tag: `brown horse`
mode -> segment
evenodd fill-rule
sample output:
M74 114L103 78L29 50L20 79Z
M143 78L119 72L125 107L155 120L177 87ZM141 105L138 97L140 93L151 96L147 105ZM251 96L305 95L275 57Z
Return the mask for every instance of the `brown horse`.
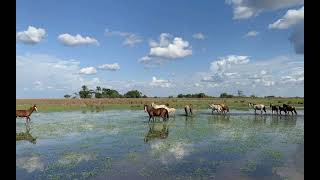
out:
M151 106L147 105L144 105L144 111L147 112L148 112L149 116L149 122L151 118L152 118L154 122L154 117L157 116L159 116L165 120L169 118L169 114L167 109L163 108L158 108L156 109Z
M30 122L31 118L30 120L30 115L32 114L35 109L36 113L38 111L36 105L34 105L27 110L16 110L16 118L19 117L25 117L26 119L26 123Z
M286 112L289 114L290 111L293 116L293 111L297 116L296 108L293 106L285 104L283 104L283 108L285 108Z

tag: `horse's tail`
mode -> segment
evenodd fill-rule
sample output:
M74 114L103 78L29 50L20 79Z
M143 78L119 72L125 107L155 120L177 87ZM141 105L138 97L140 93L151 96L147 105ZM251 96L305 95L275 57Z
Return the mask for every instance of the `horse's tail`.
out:
M266 107L264 105L263 109L265 113L266 111Z

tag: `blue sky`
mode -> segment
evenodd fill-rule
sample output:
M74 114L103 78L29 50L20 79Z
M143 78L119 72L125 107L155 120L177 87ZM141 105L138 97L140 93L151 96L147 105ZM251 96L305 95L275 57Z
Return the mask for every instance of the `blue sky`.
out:
M149 96L161 96L176 95L180 93L193 93L204 92L211 95L218 95L223 92L236 93L238 89L243 90L246 95L259 95L304 96L304 1L298 0L285 1L265 0L255 1L251 0L203 1L161 0L118 1L114 0L98 1L66 1L61 4L54 1L27 1L17 0L16 41L17 84L16 94L17 98L29 98L58 97L75 92L84 84L92 88L99 86L116 89L122 93L132 89L137 89ZM23 64L29 64L29 68L25 69Z

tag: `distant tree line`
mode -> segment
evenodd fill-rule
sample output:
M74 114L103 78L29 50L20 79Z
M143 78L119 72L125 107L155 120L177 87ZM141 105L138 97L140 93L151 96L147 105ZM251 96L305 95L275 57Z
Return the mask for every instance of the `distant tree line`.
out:
M197 93L195 94L184 94L186 95L182 94L178 94L177 97L178 98L200 98L211 97L209 96L204 93Z
M73 93L76 95L72 97L73 98L79 97L82 98L146 98L147 96L142 94L140 91L136 90L131 90L122 95L117 91L112 89L104 88L97 86L95 90L90 89L85 85L83 85L78 93ZM71 97L72 96L67 94L63 96L66 98L71 98Z

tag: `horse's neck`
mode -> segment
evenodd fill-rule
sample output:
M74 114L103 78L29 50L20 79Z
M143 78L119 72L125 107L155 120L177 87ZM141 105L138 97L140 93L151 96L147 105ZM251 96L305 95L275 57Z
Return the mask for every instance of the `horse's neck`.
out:
M33 106L32 109L31 107L28 111L30 116L32 114L35 109Z

